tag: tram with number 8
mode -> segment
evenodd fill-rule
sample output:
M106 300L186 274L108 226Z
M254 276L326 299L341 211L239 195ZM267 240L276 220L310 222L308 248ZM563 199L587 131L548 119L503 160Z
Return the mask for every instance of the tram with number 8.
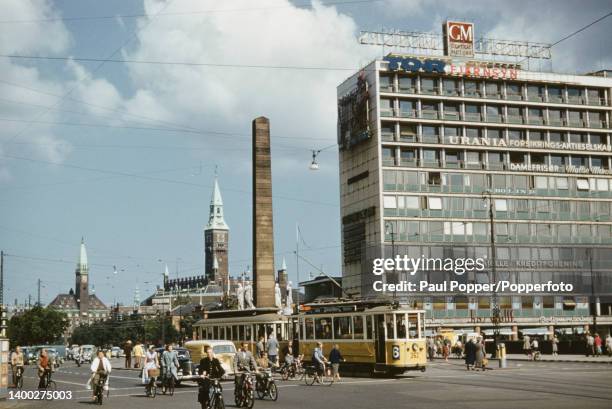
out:
M425 371L427 364L424 311L386 302L356 301L331 301L302 305L300 313L289 316L280 315L273 309L264 309L209 312L207 317L194 324L194 335L196 339L220 340L231 340L238 348L242 342L247 342L254 354L259 337L263 337L265 343L273 333L279 342L280 348L279 358L282 360L289 344L293 345L294 355L301 354L306 362L309 362L317 342L323 342L323 352L327 357L334 344L338 344L345 361L342 365L343 372L359 373L397 375L409 370L418 370Z

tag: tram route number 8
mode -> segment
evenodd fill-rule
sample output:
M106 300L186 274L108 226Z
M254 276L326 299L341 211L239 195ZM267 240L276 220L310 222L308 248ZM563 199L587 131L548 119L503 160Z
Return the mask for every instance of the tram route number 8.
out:
M393 345L392 350L392 358L395 360L399 360L400 358L400 347L397 345Z

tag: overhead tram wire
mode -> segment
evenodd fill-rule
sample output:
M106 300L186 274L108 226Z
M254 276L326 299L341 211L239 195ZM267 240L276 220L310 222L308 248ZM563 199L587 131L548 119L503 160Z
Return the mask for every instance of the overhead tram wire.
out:
M0 157L31 162L58 166L80 170L88 171L92 172L103 173L121 176L127 176L145 180L169 183L210 189L212 186L177 180L141 175L131 173L107 170L103 169L93 168L50 161L41 160L28 157L21 157L12 155L0 154ZM334 203L322 202L312 200L295 198L293 197L273 195L274 199L294 201L327 206L338 207L338 204ZM239 189L225 188L223 190L252 195L252 192Z
M109 59L63 56L56 57L50 56L19 55L15 54L0 54L0 58L57 61L97 62L110 63L139 64L161 65L210 67L223 68L269 69L280 70L295 70L318 71L333 71L352 72L357 69L354 67L338 67L285 65L231 64L227 63L211 63L192 61L169 61L147 60L119 59L107 58Z
M594 25L598 23L611 16L612 16L612 11L611 11L588 24L565 36L551 44L550 43L550 48L554 47L559 44L567 40L584 31ZM529 59L529 57L527 57L517 63L521 64Z
M73 93L85 78L89 79L105 65L107 61L101 59L96 67L92 70L90 74L81 79L77 80L75 84L60 98L55 107L58 107L62 101ZM113 57L118 53L137 36L138 32L146 28L154 21L155 15L141 26L132 31L128 38L107 57L108 60ZM9 138L9 142L22 135L32 126L29 124ZM175 1L171 0L160 8L157 14L163 11ZM38 113L34 118L39 118L45 115L49 112L49 108Z
M64 21L62 22L79 21L106 20L114 20L118 18L128 19L148 17L187 16L194 16L210 14L234 12L265 11L294 8L307 9L313 8L311 1L298 4L294 4L286 6L247 8L221 9L197 10L182 12L162 12L155 14L140 13L126 14L120 14L96 16L73 16L42 19L18 20L0 20L0 24L37 23ZM335 1L321 2L321 6L336 6L355 5L372 3L385 1L383 0L348 0L346 1Z

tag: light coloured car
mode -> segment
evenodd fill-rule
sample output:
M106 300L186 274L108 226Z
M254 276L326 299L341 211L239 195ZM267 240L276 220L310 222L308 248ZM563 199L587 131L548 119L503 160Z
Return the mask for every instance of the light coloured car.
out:
M111 348L111 357L120 357L124 355L124 351L120 347L116 347L116 346Z
M197 366L202 358L206 356L205 347L212 346L214 354L219 360L225 372L225 376L233 374L233 363L236 353L236 349L233 342L224 340L193 340L185 343L184 346L190 352L191 358L197 368Z

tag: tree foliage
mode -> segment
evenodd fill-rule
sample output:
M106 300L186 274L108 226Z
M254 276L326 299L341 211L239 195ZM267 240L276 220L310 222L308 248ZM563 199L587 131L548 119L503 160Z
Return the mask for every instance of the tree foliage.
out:
M148 319L144 319L138 315L130 315L121 320L115 319L110 319L102 322L98 322L90 324L82 324L74 330L70 340L71 344L91 344L102 347L107 346L123 346L128 339L134 342L138 341L148 344L162 345L162 321L165 322L163 334L164 338L163 343L174 342L178 341L180 337L180 333L172 325L170 317L156 317Z
M54 344L60 341L64 332L68 328L69 324L66 314L53 308L45 308L37 306L22 314L13 316L9 321L8 326L8 334L11 346L20 345Z

